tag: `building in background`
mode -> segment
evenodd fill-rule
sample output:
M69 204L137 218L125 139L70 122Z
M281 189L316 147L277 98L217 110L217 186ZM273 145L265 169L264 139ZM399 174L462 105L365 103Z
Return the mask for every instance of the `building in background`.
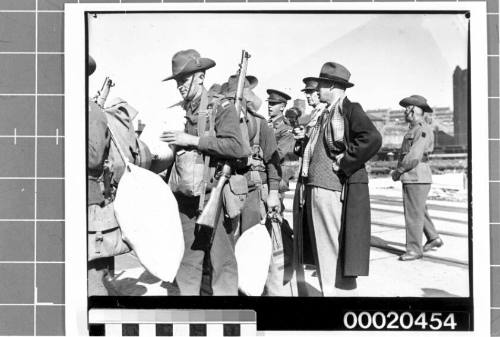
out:
M468 140L467 138L468 130L468 69L462 69L458 66L454 69L453 78L453 121L455 145L464 149L466 149Z

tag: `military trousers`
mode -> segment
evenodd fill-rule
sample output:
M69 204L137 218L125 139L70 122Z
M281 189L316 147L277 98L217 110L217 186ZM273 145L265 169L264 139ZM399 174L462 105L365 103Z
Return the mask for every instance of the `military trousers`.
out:
M202 279L204 258L206 254L210 254L211 286L213 295L220 296L238 296L238 280L236 259L234 253L234 238L233 229L228 227L221 212L210 251L193 250L192 245L195 239L197 213L199 197L184 197L176 195L183 230L185 245L185 251L178 271L175 280L181 295L196 296L200 295L200 291Z
M439 236L431 219L428 213L426 202L431 186L431 184L408 183L403 183L403 201L405 221L406 231L406 251L421 254L423 253L422 242L422 234L425 234L427 240L432 240L438 238Z
M340 244L339 239L341 228L342 205L341 198L341 192L326 189L314 186L307 186L306 195L306 204L308 208L308 224L310 233L314 233L311 237L316 265L318 268L318 273L323 296L327 297L336 296L348 296L353 294L353 291L356 287L356 277L344 277L341 268L339 261Z
M263 218L262 216L261 203L261 193L257 187L250 188L248 193L242 210L239 219L239 224L238 229L235 234L236 239L244 232L255 225L260 223Z

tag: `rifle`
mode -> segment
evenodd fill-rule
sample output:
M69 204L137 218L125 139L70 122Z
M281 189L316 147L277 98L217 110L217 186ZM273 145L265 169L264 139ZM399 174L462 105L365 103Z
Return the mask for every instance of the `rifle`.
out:
M112 164L108 157L104 163L103 183L104 185L104 195L105 199L112 201L113 193L113 187L111 183L112 178L113 174L112 169ZM105 102L109 94L110 90L114 85L113 81L108 77L106 77L101 88L92 99L95 103L99 105L100 108L104 108Z
M229 179L231 174L231 167L226 161L223 165L220 177L215 188L211 192L208 202L204 206L204 200L206 184L205 183L200 197L199 210L202 208L201 213L196 222L196 232L195 239L192 245L191 249L196 250L206 250L210 248L212 243L222 208L222 191L224 186ZM243 139L248 142L248 153L250 153L248 130L246 124L246 107L242 108L244 86L246 78L246 73L250 56L244 49L242 53L241 61L239 65L238 76L238 83L236 92L235 103L236 110L240 118L240 128L243 134ZM207 166L209 158L207 155L205 159Z
M102 108L104 108L104 105L110 91L110 88L114 86L116 84L108 77L106 77L101 88L94 97L92 100Z
M249 140L248 130L246 122L247 121L246 116L246 106L242 108L244 87L246 79L246 75L248 64L248 60L251 56L247 51L243 50L242 51L241 61L239 65L237 87L235 101L235 105L237 113L239 113L240 123L240 128L242 133L242 137L249 153L251 152Z
M197 231L192 247L193 250L205 250L211 247L220 215L222 207L222 193L224 186L229 179L231 174L231 167L226 161L222 168L221 174L218 180L216 187L212 189L210 197L201 214L196 221Z
M240 118L246 117L246 109L242 109L242 105L244 86L246 78L246 74L248 65L248 60L251 56L247 51L243 50L242 51L241 61L239 65L238 76L237 88L236 92L235 103L236 111L240 113Z

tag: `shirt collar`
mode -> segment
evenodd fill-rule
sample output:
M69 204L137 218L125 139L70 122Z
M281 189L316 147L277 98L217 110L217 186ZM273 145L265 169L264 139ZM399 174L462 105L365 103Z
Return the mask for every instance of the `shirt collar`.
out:
M342 114L342 108L343 102L345 98L345 94L344 94L339 97L336 97L333 102L332 104L328 105L327 110L329 111L333 111L334 107L338 104L339 108L339 113Z

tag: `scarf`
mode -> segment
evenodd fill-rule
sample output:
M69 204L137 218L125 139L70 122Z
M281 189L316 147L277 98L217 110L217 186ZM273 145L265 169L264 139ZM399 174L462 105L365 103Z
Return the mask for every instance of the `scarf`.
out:
M327 129L330 125L333 129L334 137L336 141L340 136L342 140L344 136L344 127L343 118L340 111L340 105L343 101L343 97L339 97L330 107L323 110L322 113L318 113L316 123L313 128L308 142L305 148L303 157L302 170L301 177L307 177L309 169L310 162L319 136L320 131L326 119L327 123L328 121Z

